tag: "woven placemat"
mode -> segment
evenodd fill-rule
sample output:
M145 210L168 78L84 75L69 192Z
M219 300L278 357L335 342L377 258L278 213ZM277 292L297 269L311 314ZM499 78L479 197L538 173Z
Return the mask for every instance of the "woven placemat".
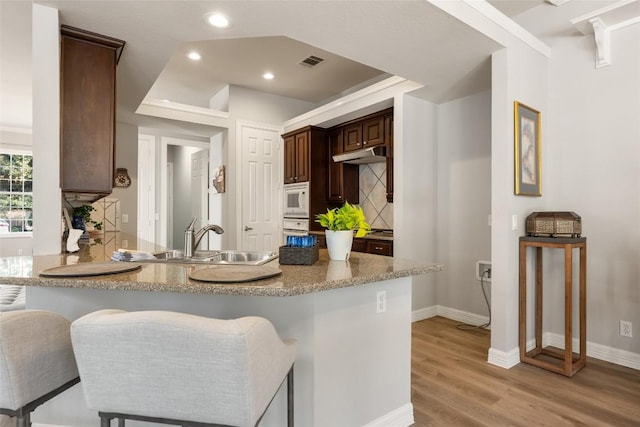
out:
M141 268L140 264L136 264L117 262L88 262L69 265L65 265L46 269L40 272L40 276L47 277L65 277L88 276L92 276L112 274L133 271Z
M209 268L197 269L189 273L189 277L194 280L210 282L225 283L231 283L246 282L264 279L281 274L283 272L278 268L267 266L247 266L235 265L233 266L217 266Z

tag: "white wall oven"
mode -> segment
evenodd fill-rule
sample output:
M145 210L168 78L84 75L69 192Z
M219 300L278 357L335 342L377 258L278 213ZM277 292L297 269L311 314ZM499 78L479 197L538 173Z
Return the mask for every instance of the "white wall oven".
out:
M283 223L283 229L284 239L286 243L287 236L304 236L308 235L309 227L309 218L284 218Z
M302 183L288 184L284 185L284 208L283 213L285 218L309 218L309 182Z

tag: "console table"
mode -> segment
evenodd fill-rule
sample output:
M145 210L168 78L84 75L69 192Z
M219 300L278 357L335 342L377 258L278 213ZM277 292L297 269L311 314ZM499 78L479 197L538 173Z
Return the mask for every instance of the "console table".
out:
M555 237L557 238L531 237L520 237L519 252L519 333L520 361L570 377L585 366L586 360L586 237L572 238ZM543 248L564 249L565 269L564 279L565 285L564 299L565 339L564 351L542 346L543 279L543 261L542 252ZM535 249L535 348L526 352L527 336L527 250L530 247ZM573 252L574 248L579 248L579 354L572 353L573 324Z

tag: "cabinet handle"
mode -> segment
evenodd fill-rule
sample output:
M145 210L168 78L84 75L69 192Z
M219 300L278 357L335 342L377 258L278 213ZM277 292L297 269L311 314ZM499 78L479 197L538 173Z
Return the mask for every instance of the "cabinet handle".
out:
M366 145L367 143L367 141L365 141L364 140L363 145Z
M384 248L380 247L377 247L376 245L375 249L377 250L381 250Z
M246 226L244 227L244 231L248 231L253 230L253 228Z

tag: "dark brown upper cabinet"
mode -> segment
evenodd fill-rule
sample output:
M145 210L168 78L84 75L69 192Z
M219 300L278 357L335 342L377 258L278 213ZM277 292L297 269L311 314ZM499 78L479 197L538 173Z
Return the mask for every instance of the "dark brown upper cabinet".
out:
M359 169L357 165L337 163L332 160L332 155L343 154L343 128L338 128L330 131L328 135L328 145L329 151L328 162L327 199L329 203L341 204L347 201L355 204L359 203L359 184L358 179Z
M61 31L61 184L63 193L82 193L88 195L84 200L95 200L112 193L114 174L115 142L116 72L116 67L125 42L120 40L83 30L63 25Z
M290 134L283 136L284 140L284 155L285 159L284 166L284 182L285 184L309 181L309 169L310 165L309 150L310 136L308 130L303 130L296 133Z
M376 116L358 120L344 126L344 151L347 152L384 144L384 119L382 115L376 115Z

